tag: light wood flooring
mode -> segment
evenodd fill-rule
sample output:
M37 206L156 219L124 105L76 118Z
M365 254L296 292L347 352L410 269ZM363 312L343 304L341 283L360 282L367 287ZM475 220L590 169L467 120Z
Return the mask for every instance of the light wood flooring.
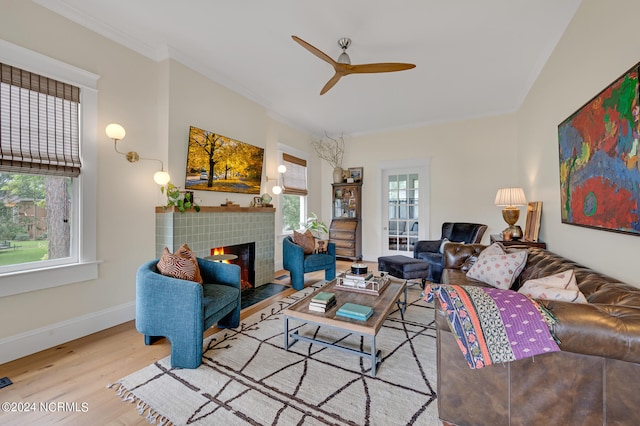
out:
M170 343L164 338L150 346L145 346L143 337L136 331L134 320L97 333L0 365L0 378L7 377L14 383L0 390L0 403L35 404L37 411L16 413L0 409L0 425L62 424L75 425L149 425L144 417L139 415L134 404L122 401L116 394L115 389L107 389L108 385L170 354ZM240 316L245 318L273 302L296 291L291 289L244 310ZM40 402L56 409L51 403L75 403L78 412L63 411L51 412L40 411ZM305 286L324 278L324 271L305 274ZM275 277L288 276L272 282L290 285L287 271L277 271ZM338 260L337 271L347 270L352 262ZM218 330L211 328L204 335L209 336ZM378 266L369 262L370 271Z

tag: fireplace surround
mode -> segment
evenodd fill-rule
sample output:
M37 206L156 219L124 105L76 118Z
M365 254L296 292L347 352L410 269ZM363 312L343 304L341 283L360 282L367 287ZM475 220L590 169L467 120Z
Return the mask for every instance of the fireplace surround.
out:
M160 257L165 246L173 252L183 243L187 243L197 256L203 258L210 255L213 248L249 243L255 242L255 257L254 262L256 287L271 282L274 276L275 216L275 208L262 208L214 206L201 206L200 213L191 210L181 213L173 208L156 207L156 258Z

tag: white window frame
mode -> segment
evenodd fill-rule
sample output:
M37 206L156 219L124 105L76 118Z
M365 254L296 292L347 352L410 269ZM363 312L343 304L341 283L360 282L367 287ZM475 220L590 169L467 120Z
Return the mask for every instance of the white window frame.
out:
M74 198L72 223L75 227L71 233L72 237L71 246L74 251L64 264L60 264L60 259L50 262L37 262L27 264L19 271L12 271L0 274L0 297L24 293L98 278L97 246L96 242L97 228L97 105L98 98L97 83L99 76L0 39L0 62L80 87L81 91L81 110L80 114L82 171L79 177L74 178L73 193Z

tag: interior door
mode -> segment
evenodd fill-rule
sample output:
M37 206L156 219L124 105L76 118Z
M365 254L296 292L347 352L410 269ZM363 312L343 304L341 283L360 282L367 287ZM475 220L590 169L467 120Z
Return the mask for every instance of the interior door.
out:
M395 255L399 254L413 257L414 244L418 241L420 222L420 168L407 168L405 169L386 169L382 171L383 229L383 244L382 251L384 255Z

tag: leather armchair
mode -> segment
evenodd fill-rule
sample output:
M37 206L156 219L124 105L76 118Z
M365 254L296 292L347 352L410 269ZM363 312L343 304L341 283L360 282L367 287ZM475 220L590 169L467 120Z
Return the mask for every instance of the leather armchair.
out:
M479 243L487 229L487 225L482 224L459 222L445 222L442 226L442 237L438 240L426 240L418 241L414 247L414 258L424 260L430 264L430 271L428 280L435 283L440 283L444 264L443 259L443 255L440 251L441 245L445 238L452 242L463 242L467 244L472 244Z
M283 239L283 268L289 271L291 276L291 282L294 289L299 290L304 289L304 274L313 271L325 270L325 280L329 281L334 279L336 275L336 252L335 243L328 242L327 253L305 255L302 247L294 243L291 237L288 236Z
M201 364L203 348L203 332L217 323L220 328L234 328L239 326L241 304L240 269L238 265L213 262L198 258L198 263L204 284L169 277L161 274L156 267L158 260L148 262L140 266L136 275L136 329L145 336L145 344L149 345L160 336L168 338L171 343L171 367L196 368Z

